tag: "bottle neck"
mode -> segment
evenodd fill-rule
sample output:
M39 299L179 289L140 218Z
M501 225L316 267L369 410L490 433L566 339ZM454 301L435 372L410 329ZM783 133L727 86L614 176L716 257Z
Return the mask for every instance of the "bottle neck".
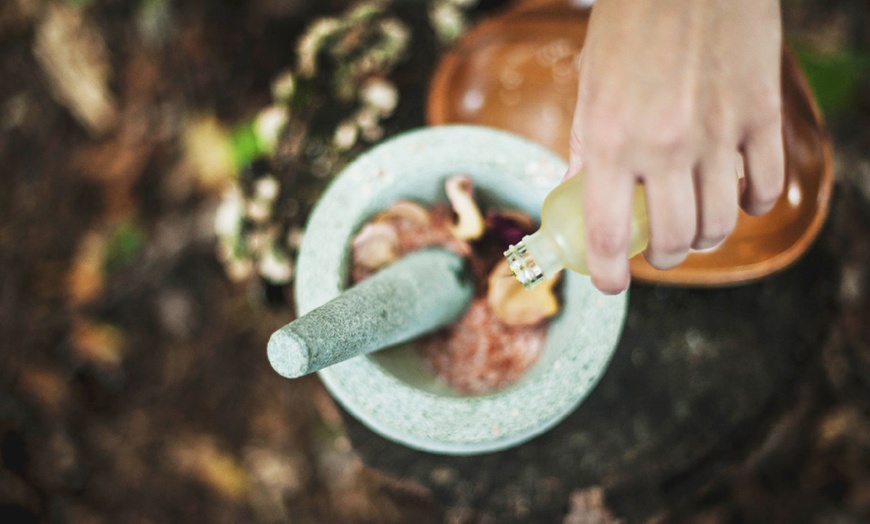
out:
M528 289L535 287L539 282L552 277L566 266L560 261L561 251L557 243L543 228L533 234L525 236L522 240L515 245L510 246L504 254L508 261L510 268L518 280Z

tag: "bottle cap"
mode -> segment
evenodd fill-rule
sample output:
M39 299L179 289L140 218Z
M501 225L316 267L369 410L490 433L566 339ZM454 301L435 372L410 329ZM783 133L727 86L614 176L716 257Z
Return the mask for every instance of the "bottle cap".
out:
M511 245L504 254L515 277L528 289L535 287L544 277L543 272L532 256L529 252L524 242L525 239L515 245Z

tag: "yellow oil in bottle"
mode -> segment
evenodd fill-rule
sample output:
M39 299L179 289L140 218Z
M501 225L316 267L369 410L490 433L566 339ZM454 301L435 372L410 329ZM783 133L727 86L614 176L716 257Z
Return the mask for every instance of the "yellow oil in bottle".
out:
M581 208L583 197L583 177L581 173L564 181L550 192L544 201L541 214L542 221L540 229L531 235L526 236L518 244L510 246L505 255L515 276L526 288L531 288L544 279L550 278L565 268L588 275L585 253L585 231ZM643 186L637 185L632 204L629 249L626 256L630 258L644 250L648 242L647 216Z

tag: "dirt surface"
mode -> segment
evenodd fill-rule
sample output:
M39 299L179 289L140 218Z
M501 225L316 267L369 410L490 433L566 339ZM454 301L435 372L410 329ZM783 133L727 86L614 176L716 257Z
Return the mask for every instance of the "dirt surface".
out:
M269 334L293 316L283 290L254 281L233 282L215 256L214 213L219 197L214 185L191 165L184 145L191 121L215 121L230 128L268 104L271 79L294 62L295 38L315 14L338 11L348 3L283 0L159 2L6 0L0 4L0 521L7 522L611 522L620 517L632 521L861 522L870 520L870 91L866 75L850 93L824 93L837 157L837 189L830 218L813 251L788 271L753 286L707 292L635 285L626 336L604 383L570 420L550 434L506 454L473 459L441 459L388 444L341 414L315 376L288 382L272 371L264 354ZM870 17L865 1L784 2L787 33L811 49L868 54ZM420 37L415 53L396 73L403 97L395 116L386 122L387 135L422 124L426 82L438 54L429 37ZM60 47L49 38L52 20L71 30ZM414 34L423 34L422 16L406 4ZM53 20L52 5L84 12ZM646 340L664 339L667 351L652 355ZM95 86L87 98L68 91L69 86ZM724 312L739 317L738 325L723 320ZM588 449L582 457L560 451Z

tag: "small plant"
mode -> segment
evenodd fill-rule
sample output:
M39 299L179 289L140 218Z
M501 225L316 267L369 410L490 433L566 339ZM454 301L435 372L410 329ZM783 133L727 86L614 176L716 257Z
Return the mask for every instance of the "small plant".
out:
M353 157L384 138L383 122L392 116L400 101L400 93L391 77L397 65L411 56L412 35L408 25L394 13L389 1L364 1L339 16L321 18L312 22L297 42L295 67L277 74L272 85L272 104L260 111L252 121L239 127L233 135L235 164L242 166L234 184L226 190L216 216L215 228L219 238L219 255L232 279L242 281L258 276L274 286L291 283L293 275L293 260L304 233L302 227L311 208L328 183ZM475 5L477 0L433 0L428 8L429 19L437 39L444 44L452 43L467 26L466 11Z

